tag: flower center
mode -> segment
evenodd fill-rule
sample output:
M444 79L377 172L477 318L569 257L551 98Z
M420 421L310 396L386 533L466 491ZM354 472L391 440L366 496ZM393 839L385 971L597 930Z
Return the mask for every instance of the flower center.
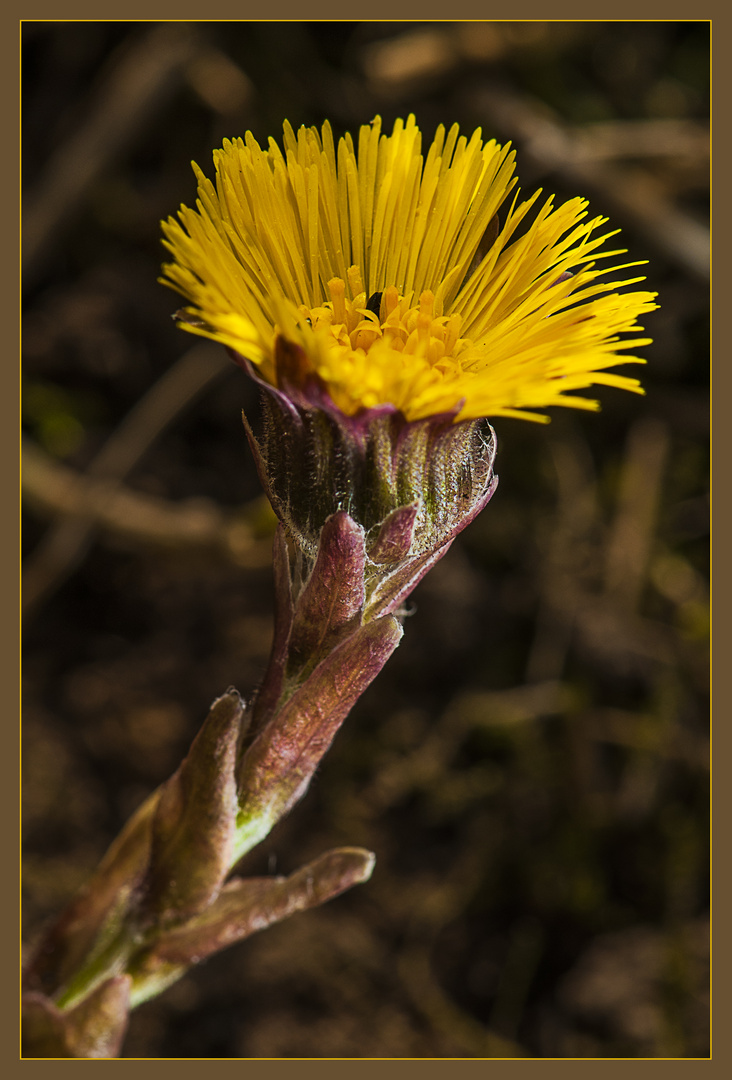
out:
M367 298L358 268L353 266L348 273L353 300L347 299L345 283L341 278L333 278L327 283L331 301L311 309L303 305L299 309L303 317L316 332L325 331L334 346L366 354L377 344L408 356L419 358L438 370L454 370L456 358L471 344L468 340L458 337L462 320L459 314L435 316L435 296L431 290L421 292L417 305L412 303L413 294L400 295L396 287L391 285Z

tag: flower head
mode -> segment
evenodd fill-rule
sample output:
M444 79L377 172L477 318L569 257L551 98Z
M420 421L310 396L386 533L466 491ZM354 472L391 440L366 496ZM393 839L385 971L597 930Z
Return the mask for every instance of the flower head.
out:
M357 146L348 134L335 145L329 123L319 130L284 126L284 153L272 138L264 151L249 133L214 152L215 185L194 165L199 182L197 210L184 207L162 227L174 261L164 267L164 281L189 301L181 316L186 329L222 342L256 368L264 382L358 421L377 413L397 411L409 422L449 413L454 421L505 415L544 420L535 410L558 404L592 410L598 403L575 393L601 383L640 392L639 380L606 369L641 360L627 352L648 344L637 318L656 307L652 292L619 290L644 279L623 277L630 264L605 265L623 251L608 249L604 217L587 218L587 202L579 197L555 207L551 196L539 205L539 193L521 202L515 189L514 151L474 132L470 139L440 127L424 159L420 132L412 115L383 135L379 118L360 129ZM277 338L297 347L279 351L289 362L278 364Z
M587 219L587 202L577 197L556 208L551 199L518 201L512 148L439 127L425 158L413 115L383 135L379 118L335 144L329 124L297 131L284 124L284 153L272 138L264 151L249 133L214 152L215 185L194 165L199 182L197 209L183 208L163 225L166 246L175 260L165 265L163 280L189 301L178 317L186 330L220 341L263 390L264 436L258 440L246 425L263 484L279 517L312 565L327 521L345 512L363 532L366 543L368 611L391 611L490 498L498 481L493 472L496 438L486 418L500 415L546 420L538 410L557 404L592 410L598 403L575 393L598 383L641 392L638 380L605 369L639 360L626 352L647 343L636 320L655 306L653 293L623 290L643 278L623 279L629 264L597 265L623 252L606 248L605 218Z

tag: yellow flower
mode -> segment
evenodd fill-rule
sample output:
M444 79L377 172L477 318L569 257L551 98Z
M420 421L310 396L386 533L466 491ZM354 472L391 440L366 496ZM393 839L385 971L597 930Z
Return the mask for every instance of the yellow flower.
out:
M264 151L250 133L214 152L215 185L194 165L199 184L196 210L184 207L162 226L173 261L164 266L162 280L187 298L183 324L188 331L218 340L255 365L266 382L278 386L276 336L298 345L309 375L344 415L352 417L378 406L393 406L411 421L451 412L458 421L499 415L546 420L532 411L556 404L594 410L599 404L574 392L602 384L642 393L638 380L605 369L644 361L626 352L649 344L636 320L656 307L653 292L621 290L644 279L622 275L634 262L608 266L597 262L624 254L623 250L600 250L614 233L602 231L606 218L587 219L587 201L576 197L555 208L550 196L528 221L540 192L519 203L514 176L514 151L491 140L483 145L480 128L468 139L440 126L424 160L421 154L421 135L412 115L384 135L379 117L360 129L357 148L348 134L335 145L329 123L321 131L284 125L284 154L272 138Z

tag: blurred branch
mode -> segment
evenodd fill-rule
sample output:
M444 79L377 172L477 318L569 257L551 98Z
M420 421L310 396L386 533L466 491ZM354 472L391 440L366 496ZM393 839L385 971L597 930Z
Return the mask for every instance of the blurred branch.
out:
M440 985L432 969L429 953L429 944L415 943L405 947L399 955L398 969L402 982L414 1005L429 1022L432 1027L475 1058L520 1059L528 1056L516 1042L505 1038L482 1024L453 1001Z
M473 1016L446 993L433 966L432 957L437 939L446 926L455 920L457 914L466 910L483 883L486 866L493 856L495 840L490 831L490 814L476 815L471 822L469 839L456 854L454 859L438 880L431 880L427 889L422 885L412 900L409 920L405 928L405 940L397 959L398 974L415 1007L429 1020L431 1025L458 1047L479 1058L523 1058L527 1054L514 1039L505 1037Z
M708 163L710 155L710 142L708 128L695 121L670 118L666 119L607 121L587 124L573 130L572 135L575 141L575 159L586 162L633 158L640 159L656 157L681 158L703 165Z
M23 495L28 505L42 514L85 518L92 528L102 528L115 535L142 543L179 549L193 547L222 549L247 566L267 566L271 560L271 539L257 540L251 519L260 515L263 497L258 497L249 504L233 512L226 512L210 499L192 498L174 502L135 491L118 484L80 474L53 459L27 439L23 441Z
M255 93L253 84L241 67L223 51L213 46L202 46L191 59L186 70L187 83L208 107L223 116L234 116L248 106Z
M233 368L225 352L213 344L195 344L172 367L168 369L133 408L109 438L88 468L89 475L120 479L135 467L155 440L176 417L193 403L208 386Z
M533 685L522 685L498 691L467 690L458 692L447 705L438 723L433 724L411 754L396 757L381 767L378 773L362 793L362 799L383 812L415 790L433 790L446 781L446 763L453 759L468 732L482 727L507 726L525 724L545 716L562 714L576 706L576 693L569 684L551 680ZM464 786L465 770L460 775Z
M648 147L649 128L641 125L613 126L605 129L592 125L586 130L569 128L547 114L546 109L527 96L515 94L502 88L485 88L474 96L473 109L492 118L499 128L522 146L522 155L532 160L542 173L556 172L583 194L599 197L608 211L621 215L658 248L688 272L703 280L708 280L710 273L710 229L673 204L661 182L640 166L612 164L610 159L619 155L623 139L627 140L626 156L639 156L638 148L645 139ZM668 152L675 130L656 126L653 130L656 154ZM701 131L694 133L694 152L699 153Z
M654 715L605 707L598 707L583 713L582 721L587 727L590 737L598 742L616 745L627 749L652 753L662 760L673 760L690 762L702 772L710 772L710 742L707 737L690 731L677 724L670 726L660 725Z
M38 271L48 251L74 216L90 187L127 148L140 131L151 122L166 103L185 75L185 66L197 49L198 33L186 24L165 23L153 27L122 56L98 88L85 123L51 155L41 176L26 196L23 231L23 272L26 285Z
M612 523L608 530L602 521L591 460L578 441L555 439L550 443L556 466L558 489L556 517L545 552L539 579L541 602L526 670L527 682L561 677L572 642L603 656L614 667L630 667L641 658L669 662L673 651L672 636L661 622L643 618L637 613L648 573L670 445L668 426L656 418L639 420L629 431Z
M613 595L615 601L629 611L636 610L647 577L648 561L653 541L665 470L670 444L668 428L663 422L652 418L646 418L637 422L630 430L621 478L615 519L605 552L605 588L608 595Z
M100 520L120 526L124 509L130 510L129 499L115 502L112 496L118 482L130 472L165 428L230 366L225 353L213 346L200 343L192 348L161 377L116 429L88 468L85 478L74 481L72 471L41 457L40 450L31 451L25 462L25 483L36 503L61 510L66 516L52 527L29 558L24 579L23 610L26 615L65 580L83 558L93 538L96 523ZM131 519L145 533L154 525L140 526L143 515L138 496ZM161 523L159 512L152 520Z
M549 447L554 466L557 486L556 516L544 548L542 564L537 582L537 589L540 602L535 622L533 639L526 663L525 678L529 684L562 677L570 650L577 613L583 600L582 585L586 593L595 583L585 579L593 573L595 559L589 559L587 553L592 550L600 519L596 476L592 458L585 440L569 434L549 438Z

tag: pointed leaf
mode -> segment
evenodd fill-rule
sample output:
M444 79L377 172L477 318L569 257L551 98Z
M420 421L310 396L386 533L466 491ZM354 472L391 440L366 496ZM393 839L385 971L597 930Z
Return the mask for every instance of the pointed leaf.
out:
M470 523L487 504L495 491L498 483L498 477L492 476L482 493L475 501L468 511L450 528L445 541L437 548L406 559L388 572L384 566L385 573L377 579L376 583L370 591L364 615L369 620L397 611L426 574L448 551L455 537Z
M248 749L240 767L240 791L239 834L236 848L238 857L265 836L272 826L304 793L316 768L346 716L397 646L402 635L402 628L393 617L387 616L362 626L320 663Z
M133 1003L139 1004L182 976L189 967L222 949L296 913L322 904L370 877L376 859L372 853L360 848L343 848L329 851L288 877L234 879L225 885L218 898L209 909L183 926L164 935L142 959L134 974Z
M22 1052L23 1058L113 1058L118 1056L127 1026L130 1004L131 976L119 975L106 980L74 1008L67 1011L60 1010L50 999L39 993L28 993L23 996Z
M376 618L398 611L425 575L449 550L452 541L449 541L436 550L405 560L388 575L381 578L369 596L369 604L365 613L369 619Z
M76 1007L63 1015L67 1042L76 1058L117 1058L127 1028L130 1005L130 991L132 980L129 975L118 975L109 979L98 987Z
M46 933L36 948L26 969L25 981L28 988L52 991L67 982L93 947L112 938L136 896L149 864L152 822L161 792L159 787L139 808L107 852L95 874Z
M187 918L205 908L217 895L231 865L237 806L235 771L237 746L244 714L244 705L236 690L232 689L214 702L206 720L179 769L163 787L154 821L151 857L143 906L149 916L164 920Z
M389 563L399 561L405 558L409 555L413 539L415 523L420 507L419 500L406 506L400 507L390 513L382 524L375 542L368 548L368 555L373 563Z
M67 1043L62 1014L52 1001L39 992L31 992L23 995L22 1006L22 1031L21 1056L25 1059L56 1058L70 1058L74 1056Z
M317 662L343 631L353 627L359 619L364 600L365 538L364 530L343 510L329 517L321 532L316 560L310 575L296 603L290 643L290 659L288 667L291 672L308 663Z

